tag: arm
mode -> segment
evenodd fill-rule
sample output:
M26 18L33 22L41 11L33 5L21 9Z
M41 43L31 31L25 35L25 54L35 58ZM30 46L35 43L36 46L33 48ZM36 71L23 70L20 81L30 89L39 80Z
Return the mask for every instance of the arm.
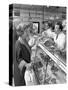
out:
M23 67L25 66L26 67L29 62L29 55L26 54L28 54L27 50L24 45L22 45L19 43L21 42L17 43L16 48L16 60L18 64L18 68L22 71Z
M22 55L23 51L22 53L22 49L20 43L20 42L17 41L16 44L16 59L18 66L18 67L20 70L21 72L23 67L23 65L24 67L26 63Z

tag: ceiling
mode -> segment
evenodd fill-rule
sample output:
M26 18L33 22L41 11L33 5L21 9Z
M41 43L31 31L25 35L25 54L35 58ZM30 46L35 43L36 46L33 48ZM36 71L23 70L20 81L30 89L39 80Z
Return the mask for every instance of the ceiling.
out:
M28 5L22 4L24 5L20 4L15 4L13 5L14 9L19 9L30 10L34 10L38 11L36 10L41 11L49 12L53 13L51 12L55 13L58 12L56 13L61 13L66 14L66 7L62 7L52 6L46 7L48 6L44 6L40 5L42 6L38 5Z

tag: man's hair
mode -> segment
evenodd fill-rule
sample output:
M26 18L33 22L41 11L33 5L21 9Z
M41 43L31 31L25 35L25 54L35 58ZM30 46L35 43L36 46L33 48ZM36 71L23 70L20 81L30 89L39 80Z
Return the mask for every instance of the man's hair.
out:
M56 22L55 25L59 25L59 28L62 32L63 27L61 22Z

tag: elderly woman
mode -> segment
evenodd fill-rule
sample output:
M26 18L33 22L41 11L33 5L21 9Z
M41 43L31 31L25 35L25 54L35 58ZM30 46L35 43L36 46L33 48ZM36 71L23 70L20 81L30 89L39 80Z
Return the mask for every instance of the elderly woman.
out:
M31 49L28 44L29 38L28 31L29 25L25 25L24 27L23 25L23 29L20 25L19 27L17 31L17 32L19 36L18 40L16 41L15 48L16 59L14 65L15 63L14 68L14 80L15 86L21 86L26 85L24 78L25 71L27 66L30 65L31 59L30 61L31 53Z
M19 71L15 73L17 73L15 78L16 82L15 80L15 85L19 86L20 84L20 86L27 85L35 85L36 83L35 76L32 68L29 67L32 67L31 54L31 49L32 45L29 44L29 42L31 38L29 37L31 37L30 34L31 24L27 24L29 25L25 25L22 27L23 26L19 26L18 30L19 29L17 32L19 36L19 37L16 43L16 61L18 70Z

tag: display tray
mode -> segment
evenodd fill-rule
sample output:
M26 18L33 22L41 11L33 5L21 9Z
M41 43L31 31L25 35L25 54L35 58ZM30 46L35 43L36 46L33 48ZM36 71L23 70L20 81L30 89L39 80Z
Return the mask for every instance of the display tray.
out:
M44 44L48 51L49 50L52 54L53 52L53 55L59 59L62 63L66 65L66 52L63 52L59 50L58 51L54 45L54 43L53 43L49 40L47 40L47 42L46 40Z

